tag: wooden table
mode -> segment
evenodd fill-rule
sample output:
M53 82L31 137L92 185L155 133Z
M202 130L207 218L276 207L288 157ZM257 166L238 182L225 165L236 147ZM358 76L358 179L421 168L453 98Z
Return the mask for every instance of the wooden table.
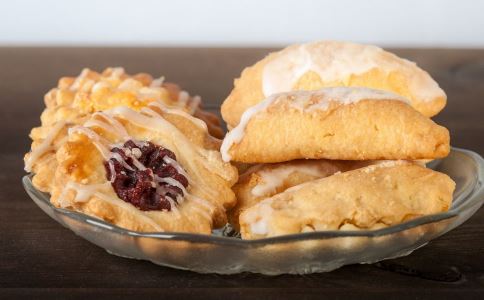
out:
M372 265L357 265L347 266L330 273L295 276L286 275L273 277L251 274L243 274L230 276L204 275L157 266L148 262L131 260L109 255L103 250L78 237L49 218L27 196L21 185L21 178L24 174L22 156L29 148L28 131L39 123L39 116L43 106L43 95L64 75L77 75L86 65L99 71L108 66L124 66L129 73L143 71L158 75L164 75L171 81L177 82L190 92L200 94L209 108L215 110L231 89L233 80L244 67L263 57L267 49L84 48L0 48L1 145L0 150L0 299L18 296L51 299L68 295L83 300L92 295L111 296L152 296L163 297L244 298L252 296L269 299L286 299L300 294L301 299L329 296L333 298L358 299L374 297L409 298L437 297L441 299L460 296L464 299L479 298L484 299L484 208L463 225L404 258L386 261ZM448 93L449 103L445 110L434 119L451 130L453 146L471 149L484 155L484 50L395 49L397 54L415 61L433 76Z

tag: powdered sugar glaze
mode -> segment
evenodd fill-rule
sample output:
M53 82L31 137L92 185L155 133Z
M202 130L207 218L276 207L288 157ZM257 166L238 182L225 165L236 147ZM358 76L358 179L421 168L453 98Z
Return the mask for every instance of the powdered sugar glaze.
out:
M389 74L394 71L401 71L412 76L408 83L411 91L420 101L431 101L438 97L445 97L445 93L427 73L417 67L415 63L398 57L375 46L333 41L317 42L291 46L275 54L273 58L264 67L262 77L262 86L263 92L266 97L276 93L291 91L300 78L309 71L316 72L325 83L337 83L346 85L351 76L365 73L376 68Z

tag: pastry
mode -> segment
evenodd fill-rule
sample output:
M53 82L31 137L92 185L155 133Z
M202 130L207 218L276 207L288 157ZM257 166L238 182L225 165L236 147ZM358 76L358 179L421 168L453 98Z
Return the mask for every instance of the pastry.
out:
M388 159L400 159L413 160L445 157L449 151L449 134L447 129L436 124L409 105L406 99L393 93L365 88L346 87L322 88L316 91L295 91L273 95L245 111L239 124L226 135L221 148L222 156L225 161L234 161L246 163L270 163L288 161L295 159L373 160Z
M273 94L297 90L314 90L326 87L339 86L359 86L389 91L396 93L409 99L412 106L426 116L433 116L443 109L446 103L446 94L431 77L414 63L398 57L375 46L333 41L322 41L312 43L290 46L278 52L272 53L254 65L245 69L240 76L234 83L234 88L222 105L222 116L231 129L237 125L244 111Z
M243 239L253 239L305 232L344 229L371 229L394 225L424 215L446 211L450 206L455 183L446 175L410 162L400 161L390 161L310 181L293 187L260 202L242 212L240 216L240 229Z
M32 151L25 156L25 170L36 174L33 179L34 184L40 191L49 192L52 184L53 171L56 167L55 152L66 139L68 128L84 123L94 112L124 105L138 111L148 105L162 105L170 110L177 109L178 114L189 114L201 119L205 122L209 132L215 137L221 137L223 132L217 117L213 114L200 109L200 96L191 97L187 92L181 90L177 85L164 82L164 78L154 79L148 74L141 73L131 76L125 73L123 68L108 68L101 74L85 68L78 77L64 77L59 80L58 86L47 93L45 97L46 108L41 116L41 126L33 129L30 135L33 141L32 146Z
M360 161L362 162L346 161L316 160L294 160L294 161L272 164L260 164L252 167L239 176L239 181L232 187L237 199L237 204L228 213L230 223L238 230L239 216L243 211L261 201L284 191L287 189L305 182L326 177L334 174L338 172L342 172L371 164L371 161Z
M137 110L154 101L160 102L170 107L176 107L205 121L212 135L219 138L223 135L218 118L213 114L205 112L200 109L201 100L199 96L190 96L186 91L182 91L176 84L165 82L163 77L154 80L149 74L141 73L132 76L125 73L124 68L108 68L101 74L85 68L78 77L64 77L60 79L57 87L49 91L45 97L46 108L40 117L43 125L50 124L59 121L73 122L77 119L94 112L111 108L115 106L126 106Z
M144 74L127 75L122 68L108 68L101 74L85 68L77 78L65 77L45 97L46 108L41 117L41 126L32 130L32 151L25 155L25 169L34 174L33 183L36 188L50 194L53 205L83 213L133 231L150 232L183 232L208 234L230 221L246 240L312 231L377 229L407 221L418 216L442 212L449 208L455 183L446 175L428 169L416 162L445 157L449 151L449 132L429 119L444 107L447 97L428 74L413 64L375 47L336 42L321 42L293 46L271 55L244 71L221 110L230 130L222 142L223 129L216 116L200 108L200 96L192 97L176 85ZM148 243L141 248L156 249Z
M83 124L69 128L66 142L61 145L56 154L57 164L54 183L51 190L51 202L58 207L73 209L107 221L124 228L137 231L148 231L189 232L209 234L213 227L219 227L226 224L226 210L234 205L235 199L231 187L237 180L237 168L222 162L217 143L211 143L205 123L192 116L164 110L162 106L151 105L137 111L125 106L120 106L92 114Z

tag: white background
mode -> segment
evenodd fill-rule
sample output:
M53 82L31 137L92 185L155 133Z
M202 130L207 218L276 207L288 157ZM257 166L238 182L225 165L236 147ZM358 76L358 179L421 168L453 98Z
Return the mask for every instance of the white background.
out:
M463 47L484 47L484 0L363 0L359 1L341 0L328 1L306 0L245 0L208 0L200 1L177 0L165 1L143 0L0 0L0 45L112 45L147 46L170 45L197 46L277 46L297 42L326 39L346 40L378 44L384 46Z

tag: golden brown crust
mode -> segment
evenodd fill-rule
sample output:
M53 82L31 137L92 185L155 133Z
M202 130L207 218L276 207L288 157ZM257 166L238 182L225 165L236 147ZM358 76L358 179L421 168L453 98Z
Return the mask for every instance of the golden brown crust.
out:
M399 159L413 160L445 157L449 152L449 133L447 129L436 124L428 118L422 115L406 103L399 101L379 99L374 101L369 98L353 103L344 104L344 100L328 102L324 109L307 109L307 106L294 107L294 102L301 96L291 93L282 94L265 109L263 109L252 115L245 127L239 124L243 130L242 138L239 143L233 137L239 133L234 129L225 138L222 153L227 147L230 160L247 163L272 163L304 158L311 159L364 160ZM317 106L326 96L321 89L317 94L309 91L309 104Z
M382 224L388 226L409 220L418 216L442 212L449 209L455 184L447 175L437 172L415 164L400 162L395 163L391 162L337 174L324 178L308 182L287 190L263 201L245 210L240 216L241 233L244 239L252 239L317 230L337 230L348 224L361 229L370 228Z

